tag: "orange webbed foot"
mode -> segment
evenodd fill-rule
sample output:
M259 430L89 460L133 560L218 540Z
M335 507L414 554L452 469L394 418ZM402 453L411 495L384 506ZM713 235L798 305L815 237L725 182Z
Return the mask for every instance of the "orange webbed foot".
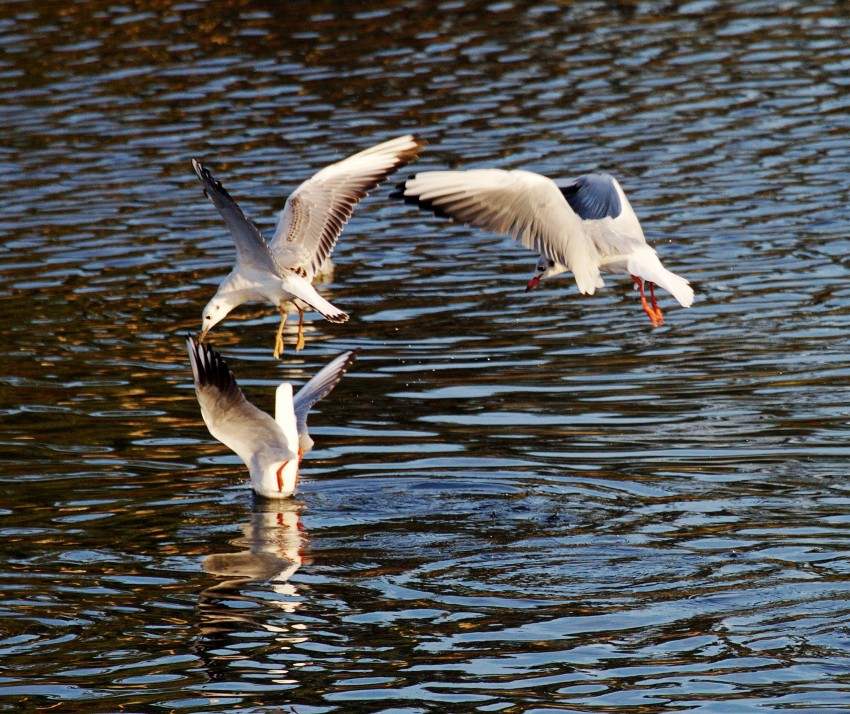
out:
M655 295L654 287L655 287L654 283L649 282L650 292L650 298L651 306L655 314L657 323L653 322L654 326L660 326L664 324L664 320L662 312L660 308L657 303Z
M652 323L653 327L658 327L664 324L664 319L660 309L655 301L654 290L654 284L649 282L652 304L647 300L644 289L644 280L633 275L632 278L639 289L642 307Z

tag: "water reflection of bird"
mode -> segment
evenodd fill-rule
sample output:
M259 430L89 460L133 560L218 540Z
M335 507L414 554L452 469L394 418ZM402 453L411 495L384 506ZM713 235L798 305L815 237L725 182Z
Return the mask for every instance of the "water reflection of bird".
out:
M236 552L210 554L204 558L201 565L205 572L224 579L203 591L198 598L202 632L209 637L241 630L246 626L272 629L264 619L253 617L251 613L257 608L234 607L233 603L256 600L263 590L251 588L249 593L244 586L250 583L266 583L275 596L263 599L257 603L278 608L287 613L294 613L300 605L298 588L289 580L304 563L303 549L304 537L300 519L301 504L295 501L270 501L256 498L250 521L243 525L241 537L233 541L233 545L242 549ZM281 627L276 627L271 631L280 632Z
M511 235L524 246L540 253L535 272L527 287L530 291L543 279L571 270L581 293L592 294L604 285L599 271L629 274L640 291L642 306L655 327L663 324L663 316L655 298L655 284L669 291L684 308L692 304L694 295L688 281L664 268L654 249L647 244L639 221L617 180L608 174L588 174L561 185L537 173L519 170L481 169L477 170L424 172L413 175L391 195L463 224ZM645 297L644 282L649 284L650 301Z
M204 192L218 210L233 236L236 248L236 263L203 311L201 341L211 328L227 316L234 308L248 301L267 301L280 310L282 319L277 333L274 354L277 359L283 349L282 333L286 320L288 303L293 302L299 313L299 325L296 351L303 347L303 312L306 307L314 309L331 322L346 322L348 315L320 296L312 284L318 272L329 269L327 263L340 234L358 202L388 176L417 157L424 143L410 134L383 143L328 166L303 183L289 196L279 217L274 237L267 243L258 229L243 213L236 202L206 168L193 159L193 166L204 187Z
M313 442L307 430L307 419L310 409L333 389L356 358L356 351L345 352L334 359L305 384L293 398L292 385L285 382L279 385L276 392L275 419L248 402L222 357L209 346L194 342L191 337L187 337L187 347L192 368L196 393L204 420L212 436L233 450L247 464L253 489L260 495L269 498L286 498L293 493L297 485L301 457L312 450Z

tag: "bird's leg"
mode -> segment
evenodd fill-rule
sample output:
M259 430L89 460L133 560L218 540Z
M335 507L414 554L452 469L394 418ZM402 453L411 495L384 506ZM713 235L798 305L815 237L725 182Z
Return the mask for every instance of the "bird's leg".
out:
M297 486L298 481L300 474L300 468L301 460L303 456L304 451L300 449L298 451L298 462L296 472L295 482L295 486Z
M283 339L283 331L287 318L287 314L283 306L278 306L282 316L282 318L276 334L274 353L274 358L278 359L284 348Z
M296 352L302 350L305 346L303 331L303 319L304 311L298 306L299 318L299 322L297 338L296 346L295 348Z
M656 301L654 289L654 283L650 281L649 283L650 291L650 298L651 306L655 312L658 323L659 326L664 324L664 320L663 315L661 310Z
M281 466L276 472L278 488L279 488L279 492L283 492L283 472L286 466L288 465L289 461L285 461ZM296 484L297 482L297 475L296 477Z
M641 301L643 309L649 317L654 327L659 326L658 316L653 308L649 304L646 298L644 290L643 280L631 274L632 278L637 285L640 292Z

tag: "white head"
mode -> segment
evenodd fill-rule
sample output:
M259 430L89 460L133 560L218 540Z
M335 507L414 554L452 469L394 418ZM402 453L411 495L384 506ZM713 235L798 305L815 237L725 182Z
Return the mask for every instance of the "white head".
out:
M278 499L291 497L297 486L299 461L297 457L290 460L271 462L262 469L254 467L250 469L253 490L265 498Z
M529 282L526 288L526 293L536 287L540 281L560 274L568 270L565 266L549 258L544 255L540 255L535 268L535 274Z
M314 441L305 430L305 431L299 434L299 455L303 456L311 452L314 444Z
M228 298L227 294L221 295L218 292L207 304L202 313L202 326L199 340L203 340L207 332L226 317L239 303L234 304Z

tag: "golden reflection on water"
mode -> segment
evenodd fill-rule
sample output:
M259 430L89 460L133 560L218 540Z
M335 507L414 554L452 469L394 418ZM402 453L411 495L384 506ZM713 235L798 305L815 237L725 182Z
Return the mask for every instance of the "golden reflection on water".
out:
M846 212L846 13L836 4L706 3L358 3L183 2L6 4L0 11L0 232L2 520L3 601L0 605L0 709L80 706L88 711L376 708L494 710L565 707L578 711L740 706L839 708L847 701L846 403L848 314ZM214 156L246 211L268 231L286 196L305 175L355 147L414 128L431 142L417 168L490 166L530 168L559 178L602 168L621 178L653 246L698 288L698 302L653 333L631 311L634 295L616 279L591 300L580 297L566 277L529 296L522 293L535 257L499 237L444 224L391 203L380 190L360 206L334 254L337 270L326 292L353 316L344 327L311 322L306 351L272 363L265 342L276 318L261 306L246 306L215 338L253 402L271 411L274 384L305 378L340 349L363 348L358 366L310 419L317 450L305 461L302 491L292 503L252 509L243 466L209 437L198 414L182 340L198 329L200 309L232 263L232 244L195 184L188 159Z

